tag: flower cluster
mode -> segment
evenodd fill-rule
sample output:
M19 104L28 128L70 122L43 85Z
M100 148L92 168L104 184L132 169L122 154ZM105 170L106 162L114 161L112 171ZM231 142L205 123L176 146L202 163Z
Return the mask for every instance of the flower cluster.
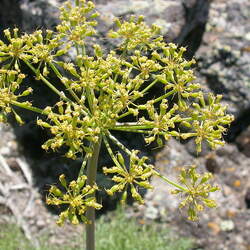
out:
M127 189L131 190L132 196L142 204L143 200L138 191L138 187L152 188L148 179L155 174L178 188L181 187L158 174L151 164L147 164L147 157L139 157L139 151L130 151L117 139L113 135L113 131L124 131L134 133L141 133L145 138L145 143L151 143L155 141L162 147L163 139L168 140L172 137L184 139L194 138L197 145L197 152L201 151L201 144L204 140L214 149L219 145L223 145L223 135L226 131L226 127L232 122L233 117L226 114L226 107L220 103L221 96L207 95L203 93L200 84L194 82L195 76L191 67L196 61L183 59L184 47L179 48L171 43L167 44L160 34L160 28L154 25L149 26L143 21L143 17L136 18L132 16L128 21L115 20L116 27L108 32L108 39L117 39L119 44L116 49L106 53L98 44L88 46L91 55L86 54L89 37L96 35L95 27L98 23L95 19L99 14L94 11L94 4L90 1L77 0L65 2L60 9L60 23L55 32L48 30L44 32L38 30L31 34L20 35L18 29L4 31L7 42L0 41L0 121L6 121L8 113L13 113L19 123L23 121L15 111L14 107L21 107L38 113L39 117L37 121L38 125L49 129L52 137L41 146L46 150L51 149L55 151L63 148L67 150L66 157L74 159L85 156L84 163L89 162L95 155L95 146L103 140L113 161L116 166L103 168L104 174L113 174L114 186L106 191L111 195L117 192L124 192L122 200L126 201ZM56 205L69 204L69 209L62 213L60 217L60 225L67 217L74 223L78 222L78 216L83 216L86 207L91 206L98 208L94 200L85 199L85 195L93 195L97 185L84 186L85 177L80 176L78 180L64 186L64 177L59 178L67 192L63 194L55 185L51 188L48 203ZM20 94L20 86L25 76L21 72L23 63L27 66L38 80L58 96L52 106L40 109L25 101L25 97L31 93L35 86L29 87ZM189 218L196 218L194 211L201 209L197 202L202 196L202 201L206 203L205 191L210 192L209 186L205 186L204 181L209 175L196 186L194 170L182 173L181 183L190 187L190 192L185 188L181 189L187 197L185 204L191 204L189 211ZM115 156L109 144L110 141L131 159L127 164L120 152ZM62 56L72 49L76 49L76 58L65 61ZM153 97L147 94L156 86L163 91L156 91ZM56 82L52 82L51 74L56 78ZM188 179L192 180L190 184L186 184ZM129 118L130 122L126 122L124 118ZM83 174L83 167L79 173Z
M209 193L219 190L219 188L208 183L209 180L213 177L211 173L206 173L201 175L196 172L196 167L192 166L191 168L187 169L182 169L179 179L180 183L183 184L186 190L178 189L173 190L171 194L181 194L184 199L180 204L180 208L188 206L188 219L193 221L198 219L198 212L204 211L204 206L212 208L217 206L214 200L208 198Z
M34 64L40 63L39 70L43 66L47 67L47 63L52 62L54 58L67 52L67 46L59 50L59 47L63 45L63 41L60 40L60 36L55 34L50 30L46 30L45 34L40 30L35 31L33 34L24 34L19 37L19 31L16 27L13 31L13 35L8 29L4 31L5 36L9 43L8 45L0 41L0 49L1 53L0 62L7 62L11 58L15 69L19 71L19 61L21 60L25 62L27 61ZM12 66L12 64L7 64L8 67ZM45 68L44 70L45 74L47 73Z
M69 219L72 224L79 224L79 218L86 223L90 223L84 215L88 207L93 207L96 209L101 209L102 205L96 202L95 197L88 197L95 192L99 188L95 185L91 186L86 184L86 179L88 178L84 175L80 176L76 181L72 181L68 184L64 175L60 175L59 179L61 184L66 191L65 193L55 186L50 186L49 194L46 200L48 205L56 205L54 206L64 205L68 206L67 209L60 213L57 223L60 226L64 224L65 220Z
M163 136L167 141L171 136L175 136L178 137L180 133L174 130L170 130L175 128L176 124L180 122L182 120L179 114L175 114L178 109L178 105L175 104L170 110L169 108L166 99L163 99L160 104L159 112L156 110L152 104L152 101L148 101L146 105L145 106L150 120L145 119L144 117L140 118L139 122L142 124L146 124L152 128L150 132L149 131L149 136L145 138L146 143L151 143L157 139L158 144L161 146L161 140L159 136Z
M51 122L46 122L39 119L37 120L37 124L42 127L49 128L54 137L45 142L42 146L43 149L47 150L50 148L55 151L57 149L65 145L69 147L69 149L66 155L69 158L76 159L76 153L85 151L90 157L92 153L91 148L87 147L89 145L84 145L82 140L86 139L91 142L96 142L100 133L100 130L95 121L95 119L88 119L88 116L84 117L85 113L80 105L73 103L65 103L61 101L56 104L58 109L58 113L53 112L51 107L46 107L45 111L48 115L48 120Z
M133 16L129 19L129 21L122 22L118 19L115 20L115 23L118 29L116 31L112 30L109 31L108 36L111 38L120 38L123 42L118 46L122 49L131 50L136 48L140 49L144 48L145 50L147 47L151 47L157 43L157 42L162 40L162 37L158 36L160 32L160 28L158 26L154 25L150 27L145 24L143 16L141 16L137 18Z
M25 75L14 69L9 70L7 69L0 69L0 118L0 122L6 122L7 120L7 114L12 112L14 114L15 118L18 123L22 124L23 122L21 118L16 112L13 108L12 104L16 104L18 99L26 96L33 92L31 87L30 87L25 90L21 93L17 93L18 90L22 82L25 77ZM24 104L27 106L31 106L30 102L25 101L27 102L20 103L20 105Z
M104 167L102 171L106 174L115 174L112 179L116 184L111 188L106 190L109 195L113 195L116 192L124 192L121 201L125 202L127 195L127 189L129 185L131 192L133 198L141 203L144 202L141 196L137 190L135 185L148 189L152 189L154 187L149 183L149 179L153 174L153 165L148 165L144 162L149 159L145 156L140 159L137 155L140 151L133 150L130 156L129 169L126 168L125 161L121 153L118 153L115 160L116 166L110 168Z
M232 115L226 115L225 112L227 107L222 105L220 101L222 97L221 95L214 96L211 92L208 96L207 104L202 94L199 98L199 102L198 102L192 104L193 108L190 111L190 118L185 120L182 124L187 127L192 128L190 133L184 133L180 136L184 139L191 137L196 137L195 142L197 145L197 152L200 152L201 150L202 141L207 141L211 148L214 149L219 145L224 145L224 142L222 136L226 131L226 128L223 126L230 124L234 119Z
M72 42L76 45L84 45L85 39L87 37L92 36L97 33L93 27L97 25L97 23L94 19L99 16L99 12L92 12L95 7L92 1L78 0L73 5L72 1L66 1L60 9L61 13L60 16L61 24L57 25L57 30L61 36L70 42Z
M167 45L166 44L162 45L162 54L155 51L152 54L154 59L158 61L165 66L159 73L153 76L160 82L164 84L164 88L172 93L172 95L177 96L179 108L182 110L186 110L189 105L188 102L188 98L193 98L197 97L202 94L199 91L201 88L200 84L194 83L195 77L193 71L189 68L195 63L195 59L188 61L183 58L183 53L187 50L182 46L179 50L175 44L171 43Z

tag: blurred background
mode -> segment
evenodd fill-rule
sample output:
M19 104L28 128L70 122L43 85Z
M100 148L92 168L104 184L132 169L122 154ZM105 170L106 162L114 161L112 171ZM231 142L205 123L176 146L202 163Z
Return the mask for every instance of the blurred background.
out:
M196 69L197 82L201 83L204 90L223 95L223 103L228 105L228 112L235 116L235 120L224 137L227 142L225 146L213 152L205 144L202 153L197 155L193 140L184 143L174 140L167 141L164 147L155 151L144 145L143 137L128 134L124 137L117 135L128 147L140 149L144 155L147 155L160 171L174 180L181 165L197 164L201 170L215 174L215 181L222 189L213 196L218 202L218 208L208 210L202 214L199 222L189 222L178 208L178 199L169 194L169 187L154 177L151 182L156 188L152 191L145 193L145 206L130 204L125 213L117 206L118 197L111 198L100 192L99 197L105 208L99 216L97 249L133 249L137 250L144 249L171 249L176 250L181 249L250 250L250 100L250 0L244 0L97 0L93 1L100 12L97 41L108 49L115 46L103 38L108 30L112 28L112 20L116 17L126 18L131 15L144 15L148 24L154 23L160 26L165 40L187 47L186 59L195 58L197 62ZM39 245L41 249L77 249L82 243L81 234L84 228L68 225L59 229L55 224L57 210L47 208L44 201L48 185L56 182L59 174L64 173L72 179L77 175L81 162L66 160L58 154L46 153L41 149L41 145L49 135L35 126L35 116L27 112L25 116L26 126L20 127L14 123L10 126L0 125L0 249L6 250L15 249L35 249ZM4 39L1 31L9 27L18 27L25 32L31 32L37 29L54 29L58 22L58 8L64 0L0 0L0 39ZM37 103L49 104L54 97L49 95L46 89L41 86L38 93L34 93ZM100 165L109 165L111 161L103 149ZM98 174L98 183L106 187L111 184ZM32 77L28 81L35 81Z

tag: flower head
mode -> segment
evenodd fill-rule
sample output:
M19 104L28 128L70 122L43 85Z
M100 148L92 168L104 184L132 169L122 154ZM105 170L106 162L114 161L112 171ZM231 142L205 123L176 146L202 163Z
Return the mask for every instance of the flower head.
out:
M180 204L180 208L184 207L188 207L188 219L193 221L198 219L198 213L204 210L204 206L212 208L216 206L216 202L212 199L209 198L209 193L219 190L219 186L213 186L207 182L212 178L212 173L206 173L200 176L196 171L196 166L192 166L191 168L187 169L182 169L179 179L180 183L184 186L186 190L178 189L173 190L171 194L181 194L184 199Z
M67 183L64 175L60 175L59 179L61 184L67 192L65 193L55 186L52 185L49 191L49 194L45 202L49 205L54 205L58 206L62 205L66 205L68 207L64 211L60 213L59 218L57 222L58 225L62 226L67 218L73 224L79 224L79 218L86 223L92 223L86 219L85 214L87 207L93 207L96 209L101 209L102 205L96 202L95 197L88 198L88 196L94 193L98 189L96 185L92 186L85 184L87 178L84 174L75 181L71 181L69 184Z
M149 183L149 179L153 174L153 165L148 165L144 162L148 159L145 157L140 158L136 155L140 152L133 150L130 157L129 165L129 169L126 168L125 161L123 157L120 153L117 154L115 162L116 162L116 166L110 168L104 167L102 171L106 174L116 174L111 178L116 184L111 188L106 190L109 195L113 195L116 192L125 192L122 198L122 202L124 202L126 198L127 194L127 188L130 187L131 193L133 198L141 203L144 202L141 196L137 190L136 186L138 186L149 189L151 189L154 187Z

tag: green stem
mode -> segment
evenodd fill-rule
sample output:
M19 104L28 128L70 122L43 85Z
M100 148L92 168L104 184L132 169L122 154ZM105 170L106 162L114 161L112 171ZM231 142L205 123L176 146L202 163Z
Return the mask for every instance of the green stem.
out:
M79 47L77 43L75 43L76 53L77 51L77 56L80 54Z
M154 174L162 179L171 185L176 187L176 188L180 189L184 191L188 191L189 190L180 185L170 180L166 177L162 175L158 172L155 170L153 170Z
M61 92L54 87L42 74L39 74L39 76L44 83L53 91L59 96L61 96L59 97L65 101L67 101L72 102L63 94L65 93Z
M100 136L98 142L95 143L93 147L93 153L92 157L88 160L87 171L87 185L93 186L95 184L97 171L97 167L100 149L102 138L102 136ZM95 208L91 207L87 207L86 215L87 219L92 223L86 225L86 250L95 250ZM88 199L89 198L95 197L95 193L88 195Z
M118 117L118 120L131 114L133 113L130 111L128 111L124 113Z
M11 104L16 106L19 107L32 111L38 113L46 115L47 113L43 110L36 107L30 106L24 103L20 103L16 101L11 101Z
M104 138L104 142L109 154L116 166L121 167L125 170L126 172L126 168L122 165L122 167L121 165L117 159L116 159L115 155L114 155L109 143L106 136L104 134L103 140Z
M122 128L118 128L114 127L116 128L112 128L109 130L122 131L128 132L135 133L150 134L152 132L150 131L149 131L141 129L142 130L136 129L126 128L120 127Z
M155 101L152 103L156 103L162 100L163 99L164 99L175 93L175 90L172 90L167 93L153 100Z
M165 181L169 184L176 187L176 188L180 189L184 191L188 191L187 189L180 185L172 181L155 170L153 170L154 174L159 177ZM111 140L119 147L130 156L133 153L127 148L120 142L110 133L108 131L108 135Z
M144 89L140 92L143 94L147 91L152 87L153 87L158 80L159 79L156 79Z
M82 103L81 102L79 98L76 94L70 87L68 84L64 84L67 89L70 93L75 99L78 103ZM49 63L49 64L51 68L59 79L61 80L63 76L61 74L58 69L57 69L53 63Z
M88 87L86 89L86 94L87 98L91 113L93 114L94 110L93 104L94 94L92 90Z
M155 127L155 126L153 123L150 127L150 125L143 125L143 124L141 125L137 124L139 125L134 124L136 125L129 125L123 124L125 125L118 125L111 128L109 129L116 130L134 130L141 129L139 130L144 129L151 129Z
M162 100L163 99L164 99L175 93L175 90L172 90L167 93L153 100L153 104L154 104ZM117 120L118 120L127 116L133 113L130 111L128 111L123 114L119 116ZM139 110L144 110L148 108L144 107L143 108L139 106L139 108L138 106ZM139 98L140 97L136 98L132 101L134 101ZM148 86L149 87L151 84Z
M87 155L86 153L82 163L78 176L79 177L83 175L85 173L83 172L86 166L88 160Z
M71 100L65 96L63 92L61 92L55 88L53 84L52 84L39 72L27 61L25 59L24 62L36 75L38 77L54 92L63 100L71 103Z
M86 55L86 50L85 45L81 45L82 53L81 51L83 57L84 56Z
M119 141L108 131L107 130L107 134L110 140L112 141L120 148L129 155L131 155L131 153L129 149L128 149Z

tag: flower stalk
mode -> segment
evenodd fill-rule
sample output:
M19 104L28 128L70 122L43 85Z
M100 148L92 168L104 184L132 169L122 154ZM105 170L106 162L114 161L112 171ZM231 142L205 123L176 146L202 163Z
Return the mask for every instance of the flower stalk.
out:
M102 137L103 136L99 136L99 138L97 142L93 145L93 152L92 157L88 160L87 171L87 185L91 186L95 185L96 179L97 170L99 154L101 145ZM86 216L87 220L91 223L86 224L86 250L94 250L95 248L95 208L91 207L88 207L86 212ZM95 197L95 192L90 194L87 198L91 198Z

